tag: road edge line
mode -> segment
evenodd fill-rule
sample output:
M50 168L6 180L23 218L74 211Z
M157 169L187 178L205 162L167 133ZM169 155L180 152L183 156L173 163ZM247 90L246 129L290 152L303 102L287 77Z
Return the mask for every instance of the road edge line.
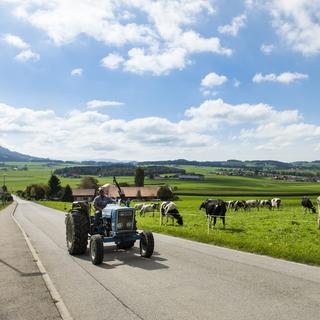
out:
M49 292L53 300L53 301L57 308L60 315L63 320L73 320L73 319L68 310L62 298L53 283L45 268L40 259L36 251L32 245L26 233L20 224L17 220L14 215L17 207L18 207L18 203L17 202L11 214L12 218L19 228L23 235L36 264L38 268L42 275L42 277Z

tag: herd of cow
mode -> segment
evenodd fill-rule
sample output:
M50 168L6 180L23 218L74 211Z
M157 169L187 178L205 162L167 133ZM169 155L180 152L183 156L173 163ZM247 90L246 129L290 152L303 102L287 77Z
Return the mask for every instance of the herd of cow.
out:
M269 200L246 200L226 201L219 199L208 199L201 203L199 210L205 209L206 215L208 222L208 228L212 227L212 221L214 227L216 224L217 218L221 218L224 228L225 226L225 217L227 210L232 210L236 212L240 210L248 211L255 207L258 211L261 208L267 208L270 210L279 209L281 205L281 198L274 198ZM183 224L183 218L180 214L178 209L175 203L170 201L160 203L144 204L137 204L133 207L137 210L140 210L140 216L144 216L148 212L152 212L154 217L155 211L160 210L160 226L163 222L164 217L166 220L165 224L167 224L170 217L173 225L175 220L181 227ZM305 212L310 211L316 214L316 209L311 200L307 197L302 197L301 204L305 211ZM320 209L320 195L316 200Z

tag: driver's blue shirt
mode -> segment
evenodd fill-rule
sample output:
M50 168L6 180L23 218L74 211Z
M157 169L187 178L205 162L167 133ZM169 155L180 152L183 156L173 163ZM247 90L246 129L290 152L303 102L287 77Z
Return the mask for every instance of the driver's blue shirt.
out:
M104 208L107 204L109 204L113 203L113 200L109 197L104 196L106 195L100 195L96 197L95 198L93 202L94 203L95 209L99 210Z

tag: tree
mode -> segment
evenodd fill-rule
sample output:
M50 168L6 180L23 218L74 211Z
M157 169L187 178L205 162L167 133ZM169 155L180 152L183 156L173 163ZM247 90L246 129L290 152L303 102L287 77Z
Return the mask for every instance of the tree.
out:
M174 196L174 195L171 189L168 185L164 185L160 187L157 193L157 197L161 200L164 201L173 200Z
M97 190L98 188L98 179L95 178L90 176L85 176L87 177L83 177L79 186L80 188L87 189L93 189Z
M60 180L56 175L52 174L49 180L48 185L49 189L48 191L48 195L52 197L57 197L61 191L62 189Z
M6 185L3 185L2 188L2 189L5 194L8 190Z
M68 183L64 189L63 195L61 200L65 202L73 202L74 199L73 196L72 190L69 184Z
M143 187L144 185L144 169L141 167L137 167L135 170L135 186L139 187Z
M44 199L46 194L48 190L48 188L46 185L42 184L33 184L27 186L23 194L25 198L38 200L43 199Z

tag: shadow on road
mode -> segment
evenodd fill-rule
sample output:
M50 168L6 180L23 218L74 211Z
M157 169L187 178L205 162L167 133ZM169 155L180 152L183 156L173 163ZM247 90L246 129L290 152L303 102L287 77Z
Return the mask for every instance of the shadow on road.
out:
M44 274L40 272L27 273L23 272L22 271L18 269L1 259L0 258L0 263L4 264L5 265L16 272L20 274L20 276L25 277L41 276Z
M138 247L134 247L129 250L117 250L115 246L104 246L104 263L97 267L108 269L112 269L122 265L127 265L135 268L139 268L150 271L154 270L165 269L170 268L160 262L167 261L167 259L162 258L158 252L154 252L152 258L142 258L140 255L140 251ZM91 260L88 248L85 255L74 257L77 259L91 261Z

